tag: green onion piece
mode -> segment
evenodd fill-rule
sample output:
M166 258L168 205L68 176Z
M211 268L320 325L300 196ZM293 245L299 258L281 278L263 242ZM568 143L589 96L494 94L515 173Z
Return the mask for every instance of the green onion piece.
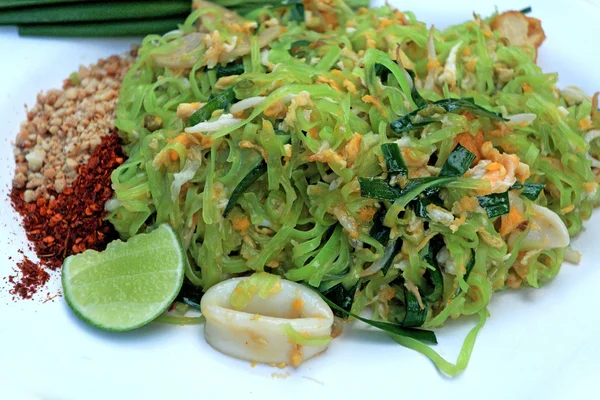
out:
M517 181L511 188L511 190L516 190L523 189L520 194L525 197L533 201L537 200L537 199L541 193L545 186L545 184L535 183L527 183L523 184Z
M422 326L426 319L428 310L426 306L422 309L415 295L407 289L405 287L404 291L405 305L405 314L402 322L402 326L408 328L413 328Z
M398 174L401 176L406 177L408 173L408 170L406 165L401 154L399 146L395 143L384 143L381 147L388 173L393 174Z
M201 108L190 116L189 120L191 127L199 123L206 121L210 119L214 111L223 109L224 110L228 109L229 107L236 98L235 93L232 86L224 91L216 95L211 99Z
M87 23L68 23L32 25L18 25L18 32L20 36L72 37L115 37L144 36L150 34L162 34L177 28L179 24L183 22L188 14L184 14L178 17L161 19L126 21L118 21L116 22L106 21L99 24Z
M390 72L388 68L386 68L383 64L377 63L374 66L375 75L380 78L382 82L386 81L388 77Z
M391 334L414 339L420 342L426 343L437 344L437 339L434 332L427 330L411 328L404 328L399 325L385 322L377 321L361 317L351 312L345 310L334 303L324 296L321 296L324 300L331 308L354 318L367 324Z
M488 110L475 104L474 100L470 98L459 99L447 98L423 106L413 111L390 123L390 127L393 132L397 134L401 134L409 131L413 129L421 128L438 120L430 117L436 114L457 113L468 111L473 114L495 120L506 121L500 114Z
M478 200L481 207L484 208L489 218L494 218L506 214L510 213L510 206L508 194L508 191L501 193L494 193L487 195L478 197Z
M230 63L224 66L220 65L216 66L216 78L218 79L222 77L234 75L240 75L245 72L244 65L240 63Z
M44 7L40 7L5 10L0 14L0 24L35 24L69 22L121 20L135 20L162 17L171 17L190 13L192 4L186 0L177 0L175 1L147 1L142 3L133 1L121 2L95 2L75 4L63 4Z
M345 318L351 310L355 295L359 285L359 281L351 287L347 289L342 283L337 284L321 294L321 295L334 304L338 307L342 309L342 311L336 310L334 307L333 311L335 315L341 318Z
M532 10L531 6L527 6L529 7L526 7L520 10L519 12L524 14L528 14L532 12Z
M412 88L411 89L411 96L413 100L417 107L422 107L426 105L427 103L425 99L421 96L416 87L415 82L415 72L409 69L405 69L409 75L411 79Z
M403 242L399 237L392 244L388 244L384 253L382 257L386 257L384 264L381 270L384 275L386 275L392 264L395 257L401 250ZM389 247L389 252L388 250Z
M383 205L375 215L373 219L373 225L368 234L383 245L386 246L389 240L391 229L383 224L383 221L387 210Z
M427 285L420 289L425 299L431 302L437 301L442 295L443 297L444 287L443 274L437 260L437 254L444 245L444 239L439 235L438 235L429 240L427 253L424 258L425 260L434 269L427 268L424 275Z
M296 22L300 23L304 22L305 18L304 13L305 15L305 10L304 5L301 0L283 0L283 4L289 6L288 20L291 22Z
M231 195L222 215L226 217L233 208L243 193L257 180L263 175L267 172L267 162L263 159L245 176L235 188Z
M416 215L421 218L428 218L428 214L427 207L430 203L440 207L443 207L443 202L437 194L431 194L428 196L421 194L412 201L411 204Z
M200 309L200 302L203 295L202 288L193 284L186 279L183 284L181 289L175 300L176 301L181 302L193 308Z
M398 187L392 187L389 183L382 179L372 178L358 178L359 183L360 187L361 196L363 197L376 199L383 200L393 201L399 197L400 197L403 191Z
M455 177L462 176L470 167L476 157L475 155L460 144L458 144L452 152L451 152L446 161L443 165L441 170L439 176L444 176Z

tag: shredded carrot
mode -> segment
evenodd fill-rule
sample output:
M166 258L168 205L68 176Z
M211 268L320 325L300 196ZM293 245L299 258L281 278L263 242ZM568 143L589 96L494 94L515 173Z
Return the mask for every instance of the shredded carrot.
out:
M317 128L315 127L314 127L309 130L309 134L311 137L312 138L317 138L318 136L318 132L319 132Z

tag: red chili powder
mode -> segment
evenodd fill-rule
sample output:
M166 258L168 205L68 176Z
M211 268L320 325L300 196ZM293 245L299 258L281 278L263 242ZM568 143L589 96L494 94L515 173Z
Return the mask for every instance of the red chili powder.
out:
M49 274L42 268L29 259L26 255L23 260L16 265L22 276L14 275L8 277L8 282L13 286L9 293L15 296L25 299L31 298L33 294L35 294L39 288L45 285L49 278Z
M117 237L111 225L103 219L105 213L103 204L113 196L110 177L113 170L124 162L120 141L115 133L103 137L101 144L94 150L86 164L79 167L78 176L71 187L64 190L61 194L53 193L55 200L39 199L35 202L29 203L24 202L24 190L13 188L10 197L14 208L23 218L22 224L37 256L40 260L38 276L46 275L46 279L25 279L33 269L31 261L26 258L22 263L26 264L28 273L22 268L23 276L20 280L13 279L11 282L14 286L11 292L23 298L29 298L48 281L47 273L43 268L54 270L60 267L67 256L85 251L86 249L103 250L109 242Z

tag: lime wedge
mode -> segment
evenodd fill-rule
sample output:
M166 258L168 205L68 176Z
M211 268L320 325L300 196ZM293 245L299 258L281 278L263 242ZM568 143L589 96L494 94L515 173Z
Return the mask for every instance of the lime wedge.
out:
M179 242L176 234L169 225L165 224L150 233L137 235L124 242L118 240L111 242L103 252L88 250L80 254L68 257L62 266L62 285L65 299L75 313L86 322L99 328L112 331L125 331L140 327L150 322L166 310L174 300L182 286L186 260L184 251Z

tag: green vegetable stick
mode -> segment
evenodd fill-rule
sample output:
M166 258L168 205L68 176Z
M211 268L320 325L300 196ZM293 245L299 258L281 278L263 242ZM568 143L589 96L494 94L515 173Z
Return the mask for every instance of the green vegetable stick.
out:
M173 2L157 1L148 1L143 3L133 2L103 3L92 3L68 5L60 5L49 7L40 7L3 11L0 15L0 24L30 24L89 21L122 20L172 16L190 12L191 8L190 2L186 0L178 0Z
M19 25L19 36L39 36L62 37L110 37L133 36L143 36L153 33L164 33L177 28L178 24L183 22L186 15L182 15L178 17L161 19L134 21L108 21L101 24L80 23L62 24L26 25Z

